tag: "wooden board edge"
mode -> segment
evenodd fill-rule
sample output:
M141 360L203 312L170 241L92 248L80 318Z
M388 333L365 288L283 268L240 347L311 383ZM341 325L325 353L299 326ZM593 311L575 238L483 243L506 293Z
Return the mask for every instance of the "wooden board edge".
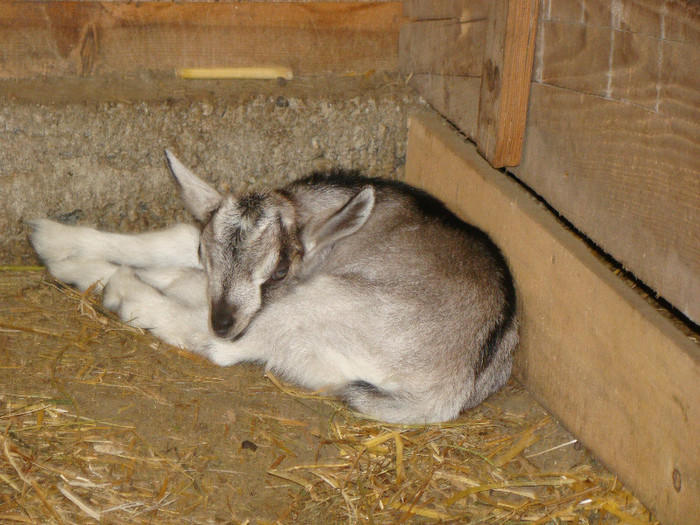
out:
M489 8L483 66L483 74L480 94L477 143L480 151L493 167L517 166L521 159L530 85L531 81L538 24L539 0L494 0Z
M515 374L546 408L555 414L568 429L609 468L666 524L687 524L687 517L700 515L700 440L700 348L599 261L579 238L559 224L554 217L514 181L490 167L477 151L438 117L422 115L410 118L406 171L406 181L437 196L462 217L488 231L509 259L520 295L521 343L517 351Z

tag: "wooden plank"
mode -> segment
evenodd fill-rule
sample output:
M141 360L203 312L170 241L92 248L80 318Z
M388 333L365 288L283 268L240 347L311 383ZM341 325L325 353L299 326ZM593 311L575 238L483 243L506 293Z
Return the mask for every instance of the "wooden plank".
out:
M558 0L545 2L538 41L536 82L547 85L532 87L532 101L522 164L516 171L519 177L569 219L575 226L696 323L700 323L700 206L700 39L700 10L697 5L683 1L622 0L613 6L602 0L569 3Z
M671 41L664 41L660 43L661 49L661 65L658 79L655 111L663 115L667 115L684 120L700 122L700 45L692 47L681 42Z
M404 16L412 20L430 20L453 19L464 21L468 21L485 20L488 12L488 6L489 0L404 0Z
M429 104L447 118L451 123L457 127L468 137L472 139L476 139L479 95L481 78L467 77L417 74L411 76L409 84L417 90Z
M660 6L663 14L662 33L663 37L669 41L686 42L700 45L700 3L694 0L669 0ZM644 5L658 8L659 3L652 0L645 0Z
M605 27L629 33L634 33L671 41L700 44L700 4L694 0L616 0L614 9L610 0L546 0L542 14L542 20L578 24L583 24L589 27Z
M167 71L182 67L288 66L298 75L317 75L332 72L365 72L369 70L398 71L398 33L402 18L401 2L365 3L351 2L261 3L81 2L46 1L5 1L0 3L0 78L25 78L38 75L61 75L132 72L142 70Z
M404 24L400 32L399 51L400 71L409 78L409 83L434 107L472 139L476 138L479 93L483 66L484 47L486 38L486 17L488 13L488 0L405 0L403 14L414 21Z
M631 103L665 115L686 119L700 120L700 45L683 42L671 41L636 33L615 30L609 27L597 27L578 24L544 21L540 28L541 33L536 80L541 83Z
M464 218L488 231L506 254L515 277L521 312L521 342L516 353L515 373L518 379L644 502L665 525L687 525L689 517L700 516L700 394L700 348L602 264L582 242L514 182L492 168L460 136L435 117L413 117L409 123L406 181L433 193Z
M482 73L484 49L486 34L486 20L471 22L460 22L456 20L430 20L406 23L401 27L399 43L399 56L400 70L404 75L430 73L442 75L452 75L480 77Z
M610 88L610 79L607 74L610 69L611 55L611 28L590 27L582 24L573 24L554 22L543 22L539 28L541 32L538 44L537 58L541 63L536 66L539 72L536 80L542 84L554 85L581 92L603 96L608 96Z
M634 106L548 86L532 84L528 126L522 163L515 171L519 178L561 213L581 231L692 320L700 324L700 163L700 120L665 117Z
M527 110L527 103L533 63L539 0L494 0L490 5L487 23L488 25L480 96L477 141L479 150L494 167L516 166L520 161Z

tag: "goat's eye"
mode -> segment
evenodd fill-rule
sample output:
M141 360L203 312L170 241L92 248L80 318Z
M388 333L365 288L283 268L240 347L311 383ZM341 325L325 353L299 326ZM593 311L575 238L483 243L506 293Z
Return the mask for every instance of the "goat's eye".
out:
M282 265L277 267L270 277L270 280L275 281L280 281L284 279L287 275L290 268L286 265Z

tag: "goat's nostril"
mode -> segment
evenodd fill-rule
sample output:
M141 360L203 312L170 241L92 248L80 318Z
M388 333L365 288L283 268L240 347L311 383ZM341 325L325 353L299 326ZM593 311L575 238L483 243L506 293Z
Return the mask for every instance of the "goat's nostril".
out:
M235 321L233 316L229 312L220 310L214 310L212 313L211 320L212 328L217 335L222 337L227 336L229 332Z

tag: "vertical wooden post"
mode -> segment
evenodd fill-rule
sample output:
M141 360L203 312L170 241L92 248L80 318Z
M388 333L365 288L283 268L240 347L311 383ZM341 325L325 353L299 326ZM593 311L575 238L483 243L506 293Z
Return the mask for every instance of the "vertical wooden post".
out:
M495 167L514 166L519 164L521 158L534 53L539 0L493 0L489 5L487 36L484 59L480 94L477 139L478 151Z

